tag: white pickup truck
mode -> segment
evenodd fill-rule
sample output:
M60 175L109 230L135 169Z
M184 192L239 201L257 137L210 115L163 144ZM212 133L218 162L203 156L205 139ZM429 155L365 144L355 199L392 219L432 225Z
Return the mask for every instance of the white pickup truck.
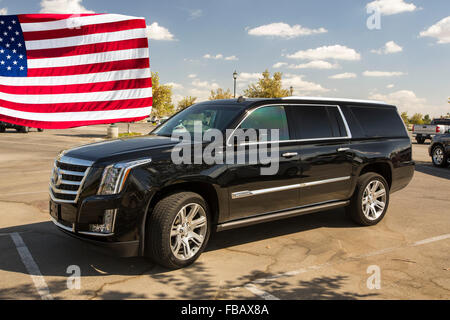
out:
M447 133L450 128L450 119L441 118L439 119L433 119L430 125L421 125L417 124L413 126L412 132L418 144L423 144L427 138L431 140L433 136L442 134Z

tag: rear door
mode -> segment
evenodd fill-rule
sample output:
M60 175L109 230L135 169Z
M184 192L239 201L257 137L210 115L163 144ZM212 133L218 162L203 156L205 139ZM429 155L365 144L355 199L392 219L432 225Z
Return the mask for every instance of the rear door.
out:
M300 155L298 161L301 169L300 180L300 196L299 205L303 206L338 200L349 199L351 191L353 154L350 148L351 133L346 123L339 106L315 105L293 105L288 107L289 124L297 142L296 152Z

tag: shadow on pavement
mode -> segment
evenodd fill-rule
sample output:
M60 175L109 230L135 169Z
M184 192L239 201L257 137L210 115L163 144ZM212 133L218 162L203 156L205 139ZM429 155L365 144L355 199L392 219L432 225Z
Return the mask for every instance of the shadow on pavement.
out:
M10 237L4 234L16 232L20 234L31 253L42 274L46 278L49 289L54 298L61 298L67 295L66 279L71 274L65 273L69 265L79 265L82 275L82 281L89 281L89 277L106 277L99 283L108 283L106 276L115 275L126 276L125 281L139 277L149 278L156 284L155 288L149 288L147 295L132 292L124 283L120 291L102 286L97 290L81 290L79 294L99 299L142 299L146 298L159 299L173 298L186 299L225 299L229 298L240 299L255 298L243 288L242 294L235 290L230 296L230 288L242 286L256 278L272 276L259 270L250 270L248 274L233 281L227 281L218 286L218 270L209 269L200 260L188 267L174 271L168 270L152 263L147 258L118 258L100 254L88 244L72 238L60 231L50 222L37 223L0 229L0 247L9 247L9 249L0 251L0 270L18 273L27 274ZM346 218L343 209L312 214L244 228L217 233L211 240L207 250L211 251L236 245L322 227L345 228L356 226ZM283 299L356 299L366 296L351 292L338 293L339 289L347 279L344 277L325 277L307 281L301 281L293 286L279 279L270 282L269 291ZM9 299L17 297L36 297L36 290L30 279L30 284L3 288L0 291L0 299ZM120 279L114 278L111 284L122 283ZM165 285L170 286L170 294L163 289ZM49 279L49 277L61 277L62 280Z
M433 164L429 162L417 161L416 162L415 171L441 178L450 180L450 169L449 167L445 168L441 168L433 166Z
M55 136L70 137L87 138L106 138L106 133L100 134L89 133L89 134L74 133L72 134L55 134Z

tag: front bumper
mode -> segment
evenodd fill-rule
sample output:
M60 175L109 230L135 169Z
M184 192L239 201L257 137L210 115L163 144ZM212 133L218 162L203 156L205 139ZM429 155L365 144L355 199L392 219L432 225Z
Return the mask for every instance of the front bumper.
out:
M87 237L90 233L79 232L75 231L75 229L59 222L51 216L52 221L58 228L60 230L69 235L73 237L91 244L93 249L104 254L111 255L119 257L133 257L139 255L139 246L140 248L139 240L129 241L124 241L112 242L102 241L96 240L91 237Z

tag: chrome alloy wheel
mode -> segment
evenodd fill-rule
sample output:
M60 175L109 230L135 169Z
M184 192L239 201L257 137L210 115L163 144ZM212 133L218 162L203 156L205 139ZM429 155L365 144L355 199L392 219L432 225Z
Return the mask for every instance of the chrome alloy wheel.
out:
M366 187L363 194L362 201L362 208L364 215L367 219L372 221L378 219L382 214L386 205L386 190L382 182L378 180L372 180Z
M440 147L436 147L433 152L433 160L435 164L440 165L442 164L444 158L444 154L443 151Z
M191 203L184 206L177 214L172 224L170 236L170 243L172 252L175 256L177 258L181 260L187 260L193 257L199 250L202 246L207 232L207 217L205 211L202 206L196 203Z

